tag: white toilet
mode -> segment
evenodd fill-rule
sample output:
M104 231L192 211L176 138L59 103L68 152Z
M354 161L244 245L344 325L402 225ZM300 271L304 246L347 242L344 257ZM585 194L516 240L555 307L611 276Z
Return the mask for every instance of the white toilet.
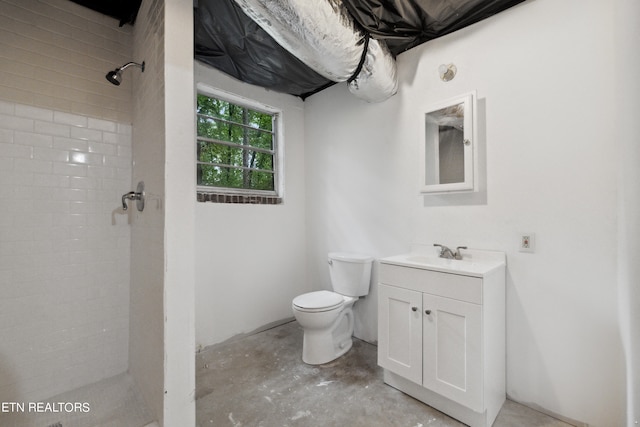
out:
M369 293L371 270L373 258L367 255L333 252L328 254L328 259L331 282L334 292L324 290L303 294L293 299L292 307L295 318L302 327L304 331L302 360L306 363L314 365L327 363L345 354L352 347L352 336L354 328L354 320L352 308L357 299Z

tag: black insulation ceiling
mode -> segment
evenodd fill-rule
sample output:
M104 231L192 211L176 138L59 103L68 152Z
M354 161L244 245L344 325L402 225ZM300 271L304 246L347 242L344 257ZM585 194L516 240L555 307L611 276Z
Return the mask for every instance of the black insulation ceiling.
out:
M210 65L242 81L304 98L334 84L313 71L280 46L261 28L243 13L233 0L198 0L195 10L195 58L199 61ZM373 37L385 41L394 56L413 47L470 25L518 4L525 0L341 0L356 22Z
M312 70L278 44L240 9L233 0L195 0L194 5L194 27L195 59L220 70L244 82L304 98L334 84ZM374 38L385 41L394 56L416 46L473 24L523 2L525 0L341 0L355 21ZM142 0L71 0L119 20L121 25L134 23ZM307 0L312 1L340 1L336 0Z
M120 26L127 24L134 25L142 0L71 0L73 2L89 8L103 14L114 18L118 20Z

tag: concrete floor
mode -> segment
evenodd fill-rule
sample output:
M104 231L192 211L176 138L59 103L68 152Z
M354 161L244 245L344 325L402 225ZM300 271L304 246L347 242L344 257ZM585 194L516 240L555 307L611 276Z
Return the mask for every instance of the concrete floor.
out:
M344 356L328 364L317 366L305 365L301 359L303 333L296 321L250 336L209 347L196 355L196 418L198 427L249 426L280 427L352 426L383 427L464 426L457 421L383 383L381 370L377 365L377 347L354 338L354 347ZM570 425L518 404L507 400L493 427L566 427Z

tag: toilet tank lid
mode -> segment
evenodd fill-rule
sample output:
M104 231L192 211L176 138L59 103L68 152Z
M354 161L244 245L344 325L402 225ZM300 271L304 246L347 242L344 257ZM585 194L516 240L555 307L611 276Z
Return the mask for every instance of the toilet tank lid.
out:
M355 253L339 252L331 252L328 254L328 258L331 259L350 262L362 263L373 262L373 257L368 255Z

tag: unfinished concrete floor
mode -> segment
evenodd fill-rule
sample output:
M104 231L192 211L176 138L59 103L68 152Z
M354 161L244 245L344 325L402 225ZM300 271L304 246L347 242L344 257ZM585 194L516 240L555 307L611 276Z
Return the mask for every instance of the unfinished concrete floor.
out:
M268 427L303 426L307 427L342 426L388 427L393 426L419 427L428 426L464 426L459 422L424 404L384 384L381 370L377 365L377 347L354 338L354 347L344 356L328 364L317 366L306 365L301 361L303 331L295 321L251 336L209 347L196 355L196 417L198 427L242 427L259 426ZM569 425L511 401L507 401L493 427L565 427Z

